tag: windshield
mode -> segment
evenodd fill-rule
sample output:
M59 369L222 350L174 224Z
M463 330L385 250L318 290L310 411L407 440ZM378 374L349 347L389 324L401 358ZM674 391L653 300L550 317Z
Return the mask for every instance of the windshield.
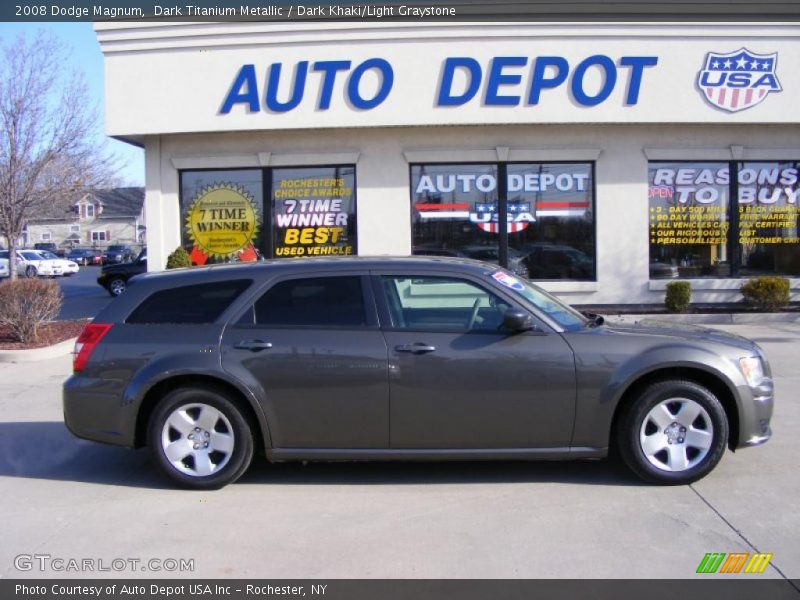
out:
M108 247L107 251L112 252L119 252L124 251L125 247L123 246L113 246L113 245Z
M40 255L47 259L59 259L56 255L51 252L47 251L39 251Z
M498 270L489 274L493 279L516 294L522 297L566 330L576 330L581 328L589 321L581 313L532 283L522 278L514 276L507 272Z

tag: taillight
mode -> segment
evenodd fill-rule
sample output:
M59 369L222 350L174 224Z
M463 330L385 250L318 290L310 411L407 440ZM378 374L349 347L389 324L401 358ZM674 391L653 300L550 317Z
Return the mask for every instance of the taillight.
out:
M75 344L73 359L73 372L82 372L85 366L96 346L112 327L111 324L88 323L82 330Z

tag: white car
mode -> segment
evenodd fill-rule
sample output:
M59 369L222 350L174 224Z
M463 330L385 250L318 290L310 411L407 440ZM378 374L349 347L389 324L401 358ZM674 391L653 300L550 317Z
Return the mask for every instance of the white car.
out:
M46 259L35 250L17 250L17 262L16 267L18 275L30 278L38 276L50 277L63 275L63 268L54 261ZM10 252L6 251L0 251L0 259L4 259L8 260Z
M8 266L8 259L0 259L0 278L5 278L10 276L10 272Z
M66 259L62 259L50 251L42 250L38 250L37 253L47 260L53 261L62 267L63 275L70 276L79 272L79 266L76 262Z

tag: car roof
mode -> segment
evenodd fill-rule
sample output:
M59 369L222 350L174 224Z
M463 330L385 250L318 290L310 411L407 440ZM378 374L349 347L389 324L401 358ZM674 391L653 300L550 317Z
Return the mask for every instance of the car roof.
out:
M323 257L282 259L273 259L255 262L237 263L228 263L190 267L158 272L151 272L138 276L137 280L156 281L161 279L184 278L191 279L195 277L205 279L204 275L243 276L254 276L267 270L300 273L314 271L346 269L378 269L391 268L431 270L451 269L482 274L488 269L499 269L499 266L476 260L458 257L420 256L352 256Z

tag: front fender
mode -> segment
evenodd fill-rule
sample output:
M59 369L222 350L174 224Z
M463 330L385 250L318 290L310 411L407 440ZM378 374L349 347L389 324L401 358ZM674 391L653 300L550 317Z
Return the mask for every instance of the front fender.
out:
M572 446L605 447L609 445L612 422L617 408L625 393L637 382L658 372L681 368L701 371L718 380L725 385L735 399L738 412L742 414L742 401L740 391L743 387L747 390L747 383L733 360L723 353L689 344L675 343L644 349L640 352L619 357L620 361L613 365L613 357L605 356L603 361L584 353L578 356L578 397Z

